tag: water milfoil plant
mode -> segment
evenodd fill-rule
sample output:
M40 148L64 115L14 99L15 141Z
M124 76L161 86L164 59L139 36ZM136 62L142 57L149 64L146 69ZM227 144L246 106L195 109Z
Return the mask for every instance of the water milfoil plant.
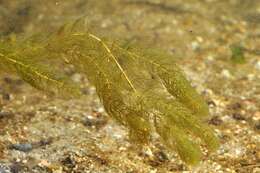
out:
M189 83L182 71L173 60L172 56L170 56L160 51L153 49L142 49L138 46L131 45L125 46L125 42L116 42L109 40L100 38L90 32L81 30L83 27L81 21L75 21L77 22L65 25L56 32L47 36L35 36L28 39L20 40L14 39L2 40L0 44L0 67L6 71L14 73L33 86L39 89L50 92L66 94L71 93L78 96L79 90L68 78L61 76L59 72L54 69L52 71L47 70L45 62L61 63L73 65L76 70L86 75L91 84L95 87L98 95L107 113L120 123L128 128L131 141L145 145L151 141L151 135L154 131L159 134L161 140L167 147L176 151L184 162L188 164L194 165L198 163L202 157L202 153L200 149L200 144L204 145L211 151L216 150L219 145L218 140L213 131L204 121L209 114L207 105L202 98Z

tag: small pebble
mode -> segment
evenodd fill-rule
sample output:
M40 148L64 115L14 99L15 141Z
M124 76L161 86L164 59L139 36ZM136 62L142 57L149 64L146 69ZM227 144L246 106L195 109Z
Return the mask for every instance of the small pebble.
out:
M231 105L231 107L232 109L237 110L242 108L242 107L241 103L238 102Z
M5 100L9 101L11 98L10 94L8 93L3 93L2 96L3 100Z
M199 43L202 43L204 41L202 37L198 36L196 38Z
M13 116L14 115L13 112L1 111L0 112L0 119Z
M209 124L216 125L217 126L222 124L224 122L217 116L215 116L211 118L209 122Z
M193 50L198 50L200 47L200 45L197 41L193 41L191 44L192 51Z
M168 160L169 160L167 156L163 151L158 151L160 152L157 152L154 154L156 158L159 162L164 162Z
M260 70L260 61L257 61L255 65L255 68L258 70Z
M255 74L249 74L248 73L247 78L249 81L253 81L255 78Z
M50 145L53 141L53 139L51 138L47 138L49 139L44 139L40 140L40 142L36 143L40 146Z
M241 120L245 120L245 117L243 116L239 113L236 113L232 114L232 117L236 120L240 121Z
M68 156L64 158L61 162L63 165L69 168L73 168L77 165L76 164L74 160L71 156Z
M260 130L260 121L259 121L255 123L255 128L256 130Z
M72 79L74 82L79 83L82 81L82 75L78 73L74 73L76 74L73 74Z
M106 124L107 120L104 118L102 117L98 118L100 117L95 118L90 116L88 116L84 119L83 124L86 126L91 127L95 126L95 127L99 128Z
M28 152L32 150L33 148L32 144L28 143L23 143L25 144L13 144L9 146L9 149L18 150L19 151Z
M209 62L210 62L214 61L214 56L210 55L205 59Z
M211 100L206 103L210 106L208 107L216 107L216 103L212 100Z
M22 168L22 167L19 163L15 163L11 165L10 168L12 173L19 173Z
M221 71L221 75L226 78L228 79L231 78L231 73L228 71L230 70L224 69Z
M1 167L0 168L0 173L10 173L10 171L8 171L5 169Z

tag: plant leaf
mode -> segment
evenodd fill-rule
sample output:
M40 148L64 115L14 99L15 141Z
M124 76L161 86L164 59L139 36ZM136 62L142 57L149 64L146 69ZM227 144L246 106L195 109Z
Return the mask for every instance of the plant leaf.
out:
M11 72L16 74L22 78L22 79L30 84L34 87L38 89L53 93L57 93L61 94L65 96L72 94L75 96L79 95L79 89L74 85L70 83L68 79L64 78L60 78L42 65L36 63L27 58L22 58L23 54L20 53L16 54L14 48L14 50L0 53L0 64L1 70L6 70L3 72ZM11 50L11 46L10 45L10 50Z

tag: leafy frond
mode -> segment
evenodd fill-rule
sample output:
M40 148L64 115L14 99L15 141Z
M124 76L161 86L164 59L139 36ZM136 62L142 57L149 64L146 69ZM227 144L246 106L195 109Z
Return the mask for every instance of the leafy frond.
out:
M75 69L86 75L88 79L95 87L98 95L107 113L123 125L129 127L129 135L132 141L144 144L150 141L151 135L153 128L157 132L166 146L177 151L181 158L188 164L198 164L202 155L199 146L202 142L211 152L218 148L219 143L213 131L202 119L209 115L207 104L191 85L181 70L171 56L165 54L151 49L147 50L132 46L125 47L118 43L112 42L106 39L100 38L88 31L81 31L82 24L80 20L75 22L65 25L59 30L46 39L41 40L33 39L25 44L28 46L19 45L14 52L8 47L0 49L0 65L8 65L8 71L12 70L22 77L26 81L37 88L45 90L46 86L55 90L67 89L69 82L64 82L48 71L44 71L40 62L47 58L51 58L50 60L58 63L65 62L73 65ZM29 62L24 57L36 61L36 66ZM38 62L37 59L37 55L39 55Z
M108 114L116 119L117 121L126 126L130 128L131 139L139 143L147 143L150 136L151 128L149 123L149 119L148 112L141 107L137 103L138 95L133 85L129 83L129 78L125 78L125 73L115 57L111 60L110 58L111 54L108 50L103 48L104 45L99 44L100 40L92 37L88 37L88 35L84 35L83 39L81 35L72 34L74 35L69 35L66 39L70 40L70 37L74 37L74 39L77 39L77 43L72 43L72 45L68 46L66 51L67 53L63 55L67 62L73 64L75 68L86 74L89 80L96 88L97 93L99 96ZM52 50L57 53L61 50L56 49L55 45L49 45ZM62 42L68 44L68 41ZM62 37L63 39L66 37ZM124 96L128 95L128 97Z
M16 74L31 85L36 88L42 90L52 93L58 93L67 96L72 94L75 96L79 95L79 89L74 85L71 82L68 78L60 76L49 70L46 66L33 61L27 53L18 50L17 47L11 45L6 44L0 48L3 50L0 52L0 68L2 72L8 73L12 73ZM29 50L32 52L35 50L31 49ZM5 49L3 49L5 45Z
M143 67L147 69L150 73L156 75L160 78L164 85L167 89L169 93L176 97L179 101L188 106L197 116L204 117L209 115L208 109L207 105L200 95L194 89L184 75L184 74L174 61L173 57L161 52L157 50L149 50L149 52L133 46L128 47L128 49L125 49L119 46L116 47L121 51L125 51L129 56L129 58L133 58L141 64L143 64Z

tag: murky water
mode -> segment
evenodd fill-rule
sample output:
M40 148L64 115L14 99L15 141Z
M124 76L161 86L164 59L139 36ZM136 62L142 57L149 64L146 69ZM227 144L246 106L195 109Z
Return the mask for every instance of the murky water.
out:
M260 4L259 0L158 0L89 0L61 1L47 0L43 1L25 0L0 0L0 30L1 40L7 37L14 38L25 38L38 33L51 33L64 24L82 18L86 20L85 28L101 37L104 36L112 40L117 40L121 39L148 47L155 47L171 55L183 70L194 87L203 97L209 105L211 117L208 122L220 140L221 146L216 152L204 155L200 164L195 167L190 167L183 163L174 151L167 150L156 138L150 145L142 149L131 143L127 136L127 129L121 126L107 116L93 88L88 82L85 76L70 68L64 69L60 67L69 78L80 85L83 94L81 98L65 99L55 96L51 96L37 90L25 83L18 77L0 69L0 172L51 172L110 172L114 173L137 172L203 172L207 173L216 172L246 172L260 172L260 138L259 134L260 124L260 92L259 88L260 68ZM18 149L14 148L13 144L19 144Z

